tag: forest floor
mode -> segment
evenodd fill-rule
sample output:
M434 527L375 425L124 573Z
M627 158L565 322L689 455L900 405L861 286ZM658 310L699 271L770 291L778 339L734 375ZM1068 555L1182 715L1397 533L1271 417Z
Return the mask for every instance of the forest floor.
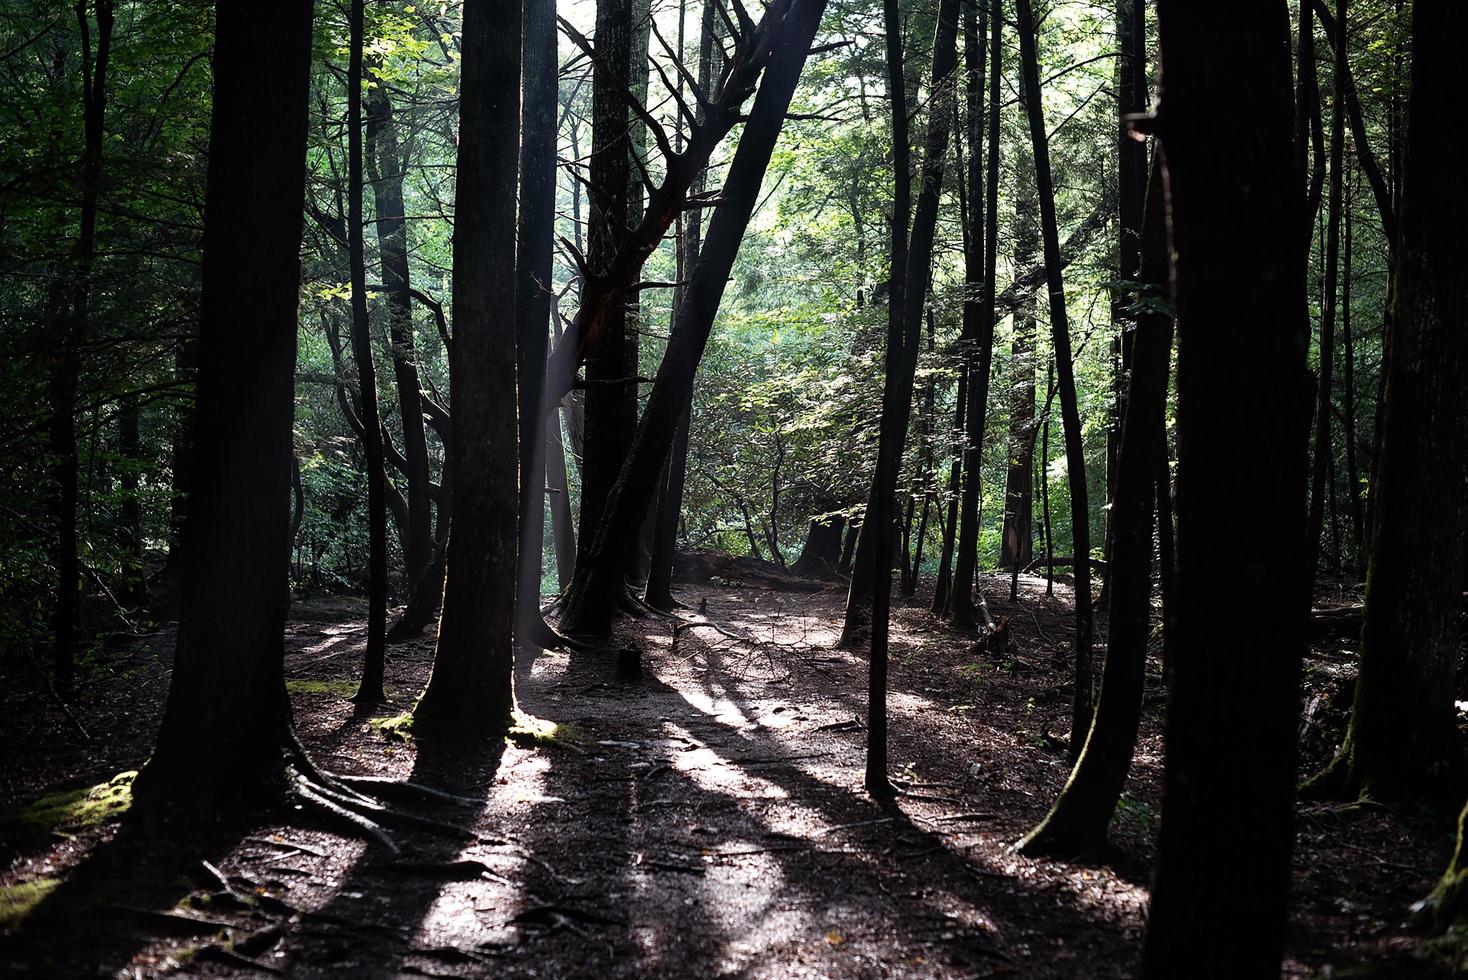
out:
M1136 762L1112 832L1113 852L1082 863L1017 857L1008 848L1043 815L1066 778L1068 586L1024 575L1018 604L1008 603L1008 578L983 577L992 614L1008 619L1013 643L1004 654L983 653L929 615L923 595L894 609L890 760L905 795L878 806L863 795L865 657L834 649L845 590L775 591L725 579L679 585L679 619L626 620L616 641L644 649L641 679L620 678L611 655L545 653L519 665L518 697L540 732L468 754L394 735L381 721L405 710L427 677L433 637L390 648L388 687L397 704L363 715L347 702L360 661L366 607L348 599L296 604L287 636L287 673L301 739L325 769L410 778L484 801L477 810L437 809L430 815L464 827L453 838L397 829L401 857L285 813L248 829L197 828L207 853L139 840L119 818L127 782L85 790L145 761L166 696L172 629L98 652L72 717L62 714L25 658L0 660L0 804L11 816L0 825L0 972L8 976L393 977L1127 977L1138 959L1160 793L1162 688L1154 661ZM1451 829L1445 820L1372 809L1301 806L1287 977L1333 976L1364 960L1395 962L1408 976L1408 905L1427 891L1447 859ZM1308 663L1303 767L1318 766L1339 734L1352 658L1337 646L1318 647Z

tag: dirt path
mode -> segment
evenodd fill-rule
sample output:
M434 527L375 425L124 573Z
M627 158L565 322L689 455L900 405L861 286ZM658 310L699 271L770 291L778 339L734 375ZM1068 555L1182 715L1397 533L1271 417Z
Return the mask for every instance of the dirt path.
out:
M360 609L340 604L299 609L289 636L288 670L302 738L326 768L410 778L485 801L473 811L436 811L466 829L453 839L400 830L401 859L327 831L279 823L219 842L206 869L191 857L131 894L90 901L87 940L38 952L26 927L0 960L33 975L248 976L767 977L1126 977L1133 971L1145 915L1147 869L1158 804L1160 686L1149 689L1142 742L1105 865L1031 861L1006 850L1042 814L1066 777L1067 684L1054 652L1069 641L1066 589L1046 600L1042 580L1025 578L1020 606L1005 603L1008 581L985 580L993 614L1009 617L1018 655L993 660L934 622L921 605L897 610L893 634L892 763L906 793L894 806L877 807L861 793L865 675L863 657L832 649L844 596L833 589L811 595L713 583L679 589L682 601L707 613L626 622L616 640L643 648L643 677L624 678L608 655L547 653L521 665L518 689L523 710L541 721L542 734L470 756L388 736L342 700L361 656ZM1302 819L1292 977L1406 945L1400 919L1440 866L1443 835L1381 815L1310 811ZM94 744L80 746L57 711L31 705L58 742L57 767L93 782L142 759L155 721L169 636L137 651L112 684L131 684L127 707L91 714ZM102 867L126 872L129 847L107 824L63 842L25 850L8 868L7 885L71 870L70 880L40 905L38 919ZM392 650L389 683L402 709L424 681L433 648L427 638ZM56 773L17 755L5 789L31 793Z

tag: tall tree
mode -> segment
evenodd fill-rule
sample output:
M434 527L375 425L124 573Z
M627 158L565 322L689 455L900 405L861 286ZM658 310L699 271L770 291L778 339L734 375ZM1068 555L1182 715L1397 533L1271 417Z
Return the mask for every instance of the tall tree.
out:
M980 298L972 312L977 322L974 330L977 353L967 390L962 509L953 584L949 601L954 623L959 629L973 626L973 597L976 579L979 524L979 495L982 479L982 448L987 416L995 322L995 286L998 234L997 207L1000 160L1000 77L1002 58L1001 35L1002 21L999 0L994 0L992 49L989 70L989 105L986 186L981 188L975 168L970 183L970 198L985 203L982 243L965 260L970 288L980 288ZM970 140L976 146L978 127L974 127ZM978 78L970 78L971 92L977 89ZM976 260L983 264L977 269L969 264Z
M56 535L53 545L53 562L57 578L55 603L52 614L54 683L61 698L70 698L74 672L80 569L77 532L78 470L76 431L77 394L82 366L82 348L89 333L93 267L97 250L98 204L103 174L103 154L109 68L114 20L112 0L94 0L96 38L85 0L77 0L75 12L82 43L83 152L79 163L81 190L77 239L72 251L69 291L59 276L51 292L51 305L59 339L49 386L50 417L48 440L55 497L53 504Z
M518 440L516 386L517 315L504 311L504 297L515 296L515 209L505 204L517 197L521 71L521 0L484 0L464 8L454 240L453 305L454 338L450 353L451 434L448 450L453 477L453 524L449 535L443 609L432 673L414 713L414 728L468 734L504 731L513 710L514 630L518 543Z
M1141 715L1151 614L1153 526L1158 460L1166 446L1157 436L1164 423L1172 340L1172 316L1166 302L1168 260L1161 170L1154 165L1147 196L1143 229L1143 255L1135 288L1136 304L1146 311L1135 317L1125 417L1118 455L1116 488L1111 525L1113 544L1108 585L1109 623L1107 650L1095 715L1081 753L1069 779L1049 814L1019 845L1025 853L1075 853L1101 850L1132 761Z
M766 11L767 22L780 25L770 34L770 54L695 268L677 312L667 348L633 440L633 446L608 503L607 512L565 598L561 627L571 633L607 635L624 585L624 557L631 548L651 500L682 411L691 396L694 379L745 230L757 202L759 190L825 4L825 0L774 0Z
M539 612L546 504L546 428L553 406L545 403L545 373L550 319L552 315L558 89L556 6L554 0L523 0L523 78L516 281L518 402L520 458L520 532L517 634L522 646L558 643Z
M1039 76L1035 25L1030 0L1017 0L1024 103L1029 121L1049 299L1052 338L1064 434L1068 485L1070 490L1076 630L1075 645L1075 677L1070 750L1073 760L1081 750L1081 733L1090 726L1092 701L1092 598L1090 590L1090 556L1089 509L1083 441L1076 390L1055 205L1055 196Z
M911 407L913 380L918 354L922 316L931 277L933 246L955 96L951 79L957 68L958 0L940 0L934 32L930 85L930 111L925 135L919 193L912 219L900 318L889 319L877 463L873 484L875 511L869 523L874 541L867 750L864 788L877 799L894 795L887 773L887 691L888 625L891 595L891 563L896 485ZM892 23L888 18L890 44Z
M183 801L192 809L222 812L231 799L279 792L280 778L298 754L283 673L294 382L312 28L312 3L263 5L247 0L220 0L217 6L212 121L206 197L193 468L183 543L178 642L168 699L155 750L133 787L138 800Z
M1468 11L1457 4L1418 2L1412 12L1413 49L1404 182L1384 426L1375 486L1375 518L1368 527L1370 546L1361 659L1349 726L1336 760L1309 787L1320 795L1388 800L1412 799L1462 793L1462 758L1453 703L1453 677L1458 658L1468 500L1462 489L1468 474L1468 411L1461 396L1468 372L1468 284L1460 274L1468 254L1461 232L1468 210L1468 188L1451 175L1461 173L1466 151L1444 122L1462 113L1453 95L1454 53L1446 41L1468 25Z
M1343 193L1344 129L1345 73L1335 71L1329 158L1325 267L1322 312L1320 327L1313 457L1313 471L1310 497L1308 538L1309 560L1307 571L1312 588L1319 560L1326 503L1334 481L1330 479L1330 462L1333 457L1331 418L1334 402L1333 372L1335 355L1334 336L1337 307ZM1343 30L1346 24L1346 0L1336 0L1338 26ZM1337 553L1332 559L1338 562L1340 557Z
M400 417L407 512L402 538L405 574L410 589L416 586L431 561L435 549L430 461L427 440L412 307L408 228L403 190L410 161L408 148L399 138L400 127L387 86L376 78L366 96L366 159L374 200L374 217L392 363Z
M1307 609L1299 600L1305 548L1306 439L1309 397L1305 281L1299 246L1305 190L1292 161L1289 17L1283 0L1249 0L1228 6L1157 0L1163 91L1156 125L1166 159L1174 308L1179 334L1177 393L1178 483L1177 500L1178 654L1169 664L1163 815L1142 968L1144 978L1197 976L1273 978L1279 975L1287 921L1300 662L1306 646ZM1246 636L1229 627L1240 591L1253 597ZM1262 480L1239 460L1270 459L1270 479Z
M361 704L377 704L386 700L383 683L387 595L386 482L383 429L380 420L375 366L366 293L363 204L363 45L365 0L351 0L349 7L349 62L347 76L348 189L347 236L350 276L351 337L358 378L358 408L365 459L368 491L369 578L368 591L369 608L363 673L354 700Z

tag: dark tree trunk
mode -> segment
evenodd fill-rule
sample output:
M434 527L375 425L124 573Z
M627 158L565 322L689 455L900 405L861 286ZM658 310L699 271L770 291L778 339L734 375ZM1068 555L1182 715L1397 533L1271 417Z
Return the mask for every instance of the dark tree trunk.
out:
M1094 720L1072 775L1050 813L1020 844L1026 853L1075 853L1100 850L1131 765L1141 714L1151 609L1152 536L1158 460L1164 446L1156 436L1164 424L1172 334L1171 312L1156 305L1166 299L1168 260L1161 170L1154 166L1147 197L1144 229L1145 255L1137 271L1138 298L1148 300L1147 313L1135 319L1132 358L1112 517L1113 548L1108 568L1109 626L1107 651Z
M671 592L672 570L686 474L690 404L682 410L656 503L655 529L643 599L652 608L667 611L677 606ZM677 246L677 282L683 283L696 267L702 239L702 209L693 209L682 217ZM702 18L697 80L700 90L707 93L712 91L715 55L715 2L705 2ZM691 186L691 193L700 194L705 190L706 174L702 170ZM681 305L685 289L681 284L675 289L673 311ZM705 118L704 108L700 105L697 111L697 118ZM683 27L683 8L680 1L680 35ZM680 74L678 82L681 94L683 80Z
M517 185L521 72L521 0L489 0L464 7L455 213L453 298L455 333L450 353L451 431L448 454L453 475L453 522L448 541L443 609L432 673L414 713L414 728L464 733L496 733L508 726L513 708L514 630L518 540L518 441L516 387L517 316L506 313L505 300L515 292L515 213L504 203L515 198Z
M825 5L824 0L793 0L783 23L731 165L695 269L676 315L669 343L633 441L633 447L609 499L605 517L582 561L578 560L575 578L565 597L561 628L573 633L607 635L623 589L624 557L632 546L657 485L683 407L690 401L694 378L742 237L754 208L767 166Z
M903 21L897 0L883 0L883 17L892 147L893 202L890 220L890 259L888 279L887 328L889 338L895 333L900 337L905 329L902 320L906 306L908 256L909 242L908 235L911 207L911 147L909 126L908 85L903 50ZM870 518L876 505L880 483L875 474L868 490L866 511L858 538L839 646L855 645L869 629L870 607L877 555L890 555L892 548L879 549L876 541L880 533ZM900 361L887 360L885 371L901 373ZM883 418L888 409L884 395Z
M553 282L558 86L556 7L554 0L523 0L523 76L516 296L518 332L517 355L520 467L520 536L517 635L523 648L556 642L540 613L540 601L546 503L546 427L549 411L545 395L545 372L553 294Z
M952 560L955 547L962 476L962 449L958 447L964 431L968 374L960 370L956 393L956 403L951 445L952 453L945 496L946 521L940 511L942 526L940 563L935 581L934 594L930 610L935 616L948 613L951 590Z
M1436 932L1444 932L1454 925L1468 921L1468 803L1459 815L1455 848L1447 869L1432 893L1421 904L1420 909L1415 908Z
M188 493L188 481L192 472L192 457L194 442L195 393L197 388L198 337L192 333L180 341L174 359L174 381L190 393L181 400L176 411L171 446L170 471L170 499L166 570L175 581L182 567L181 541L184 527Z
M407 514L402 541L406 582L417 583L430 561L435 547L431 493L431 476L413 323L408 234L403 191L408 162L406 151L398 142L398 126L385 87L375 84L366 101L367 162L374 195L374 215L393 367L403 439L403 469L407 487Z
M1336 315L1343 189L1344 129L1344 74L1336 71L1329 156L1329 183L1322 313L1320 328L1316 403L1308 534L1307 602L1312 595L1319 561L1326 506L1334 481L1330 479L1332 454L1331 421L1333 406L1334 331ZM1337 0L1338 21L1345 24L1345 0Z
M1000 91L1002 16L993 17L989 74L989 130L985 187L978 179L977 158L970 174L969 193L975 210L984 205L982 244L976 236L965 258L966 280L972 290L982 281L980 301L970 309L971 295L965 306L965 318L971 315L976 319L974 334L976 344L967 395L962 497L955 568L949 603L955 627L966 629L973 626L979 526L979 499L982 481L982 448L986 425L995 321L995 273L997 262L997 207L1000 154ZM971 72L969 82L971 105L980 102L978 92L983 67L981 45L976 36L971 47L976 51L977 72ZM980 127L975 114L971 114L970 144L978 147Z
M891 569L886 557L891 554L895 491L906 434L920 335L918 331L930 279L934 236L953 111L951 78L957 66L956 42L959 0L940 0L934 34L930 108L922 164L920 188L912 222L900 318L889 320L877 465L874 480L875 511L870 522L876 558L873 562L867 753L864 786L876 798L889 798L895 793L887 775L887 690L888 628L891 594ZM887 22L889 44L895 22L896 0L889 0ZM854 582L861 573L859 560ZM955 576L955 594L960 584Z
M1304 573L1309 386L1305 274L1300 248L1306 190L1292 161L1289 17L1280 0L1248 0L1227 6L1158 0L1163 79L1158 125L1166 162L1174 308L1178 326L1178 650L1169 667L1163 816L1143 961L1143 977L1278 978L1287 924L1300 667L1309 622L1299 592ZM1269 480L1238 462L1242 459L1269 459ZM1236 624L1239 594L1252 597L1248 624Z
M1321 794L1392 801L1450 797L1455 805L1463 789L1462 757L1453 704L1464 566L1463 540L1468 530L1468 415L1462 395L1468 375L1468 281L1460 274L1468 257L1461 231L1468 216L1468 190L1457 178L1468 159L1461 142L1443 122L1458 110L1452 92L1456 57L1449 39L1468 28L1468 10L1457 4L1418 3L1413 9L1413 53L1400 243L1396 263L1396 300L1385 421L1375 495L1360 668L1349 727L1338 757L1310 788Z
M386 700L383 683L387 598L386 481L383 432L380 420L375 367L366 294L363 205L362 65L365 0L351 0L349 11L349 65L347 75L348 121L348 192L347 241L350 273L351 336L358 377L360 432L365 453L368 506L368 594L369 606L364 664L360 684L353 700L362 705L377 704Z
M823 577L834 573L840 558L844 518L824 516L810 520L805 543L800 556L789 570L794 574L815 577Z
M231 798L273 793L296 748L283 668L288 571L293 398L312 32L312 3L289 4L267 9L246 0L222 0L217 4L211 140L206 191L195 443L180 581L181 617L170 689L155 751L133 787L139 802L184 803L193 812L223 814Z
M1032 294L1016 303L1011 344L1012 398L1009 434L1009 462L1006 480L1006 508L1001 550L1000 566L1022 570L1033 561L1034 450L1037 435L1036 408L1036 369L1034 346L1037 327ZM1033 264L1038 235L1035 225L1033 191L1028 181L1020 181L1016 201L1015 247L1017 263L1023 268ZM1017 169L1021 174L1027 171L1028 155L1022 152Z
M85 1L76 4L76 15L82 39L83 107L84 148L80 163L81 195L77 241L73 251L69 310L64 287L58 284L53 293L52 312L57 323L58 349L54 356L49 388L50 416L48 443L55 496L53 503L56 532L52 557L57 576L56 597L52 612L54 681L57 694L64 699L71 698L74 673L80 570L77 527L78 465L76 438L77 393L82 367L82 347L88 338L92 270L96 254L98 200L101 189L108 75L114 19L112 0L95 0L95 47Z
M1042 107L1034 22L1029 0L1017 0L1024 93L1033 150L1050 305L1052 337L1063 426L1071 513L1076 627L1075 650L1075 682L1070 749L1073 758L1080 752L1080 734L1090 726L1092 705L1092 603L1089 558L1090 550L1089 511L1084 452L1068 324L1047 132Z
M618 254L631 220L629 196L632 148L628 86L632 75L633 21L632 0L597 0L595 47L597 57L592 66L593 109L592 142L589 169L588 267L599 272L609 267ZM588 561L609 495L626 458L636 423L636 390L631 380L638 366L629 359L628 308L625 298L608 309L600 334L592 341L586 358L583 437L577 566ZM635 553L635 544L623 555Z

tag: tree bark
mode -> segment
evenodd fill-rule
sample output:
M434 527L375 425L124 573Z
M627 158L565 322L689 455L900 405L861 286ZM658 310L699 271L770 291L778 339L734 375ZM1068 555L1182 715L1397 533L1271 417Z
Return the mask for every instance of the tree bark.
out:
M217 4L211 139L206 190L195 442L180 580L181 617L170 689L155 751L133 786L135 800L182 805L215 816L231 809L230 800L272 793L296 746L283 669L288 570L293 400L312 32L312 3L263 6L246 0L222 0Z
M1456 59L1447 39L1468 27L1468 11L1456 4L1420 3L1412 10L1413 54L1400 241L1396 263L1396 303L1381 455L1377 473L1360 667L1348 732L1335 761L1308 787L1318 795L1390 801L1451 798L1454 806L1462 792L1463 770L1453 702L1464 564L1463 541L1468 529L1468 414L1461 394L1468 375L1468 283L1460 274L1468 255L1460 230L1468 216L1468 190L1450 175L1461 173L1468 156L1444 121L1458 111L1451 93Z
M1306 190L1292 161L1289 19L1284 2L1259 0L1220 5L1161 0L1157 4L1163 70L1161 106L1156 124L1166 162L1174 311L1178 326L1178 649L1170 669L1162 824L1142 966L1142 977L1278 978L1287 928L1300 669L1309 624L1298 592L1304 573L1309 386L1305 272L1300 246ZM1239 593L1251 596L1249 623L1234 628ZM1269 480L1239 460L1269 459Z
M517 316L505 311L505 299L515 292L515 212L504 203L515 198L517 186L521 71L521 0L486 0L464 7L455 213L453 299L455 333L450 353L451 433L448 450L453 476L453 522L447 545L447 569L437 649L428 685L414 711L414 729L464 734L496 734L508 727L514 705L513 678L518 536L518 438L516 392Z
M1029 0L1017 0L1025 102L1032 141L1050 305L1051 329L1062 418L1070 494L1073 555L1090 556L1088 487L1067 314L1048 141L1041 98L1034 20ZM1075 677L1070 750L1073 760L1080 752L1080 733L1090 726L1092 705L1092 603L1089 562L1078 561L1074 570L1076 636L1075 641Z

